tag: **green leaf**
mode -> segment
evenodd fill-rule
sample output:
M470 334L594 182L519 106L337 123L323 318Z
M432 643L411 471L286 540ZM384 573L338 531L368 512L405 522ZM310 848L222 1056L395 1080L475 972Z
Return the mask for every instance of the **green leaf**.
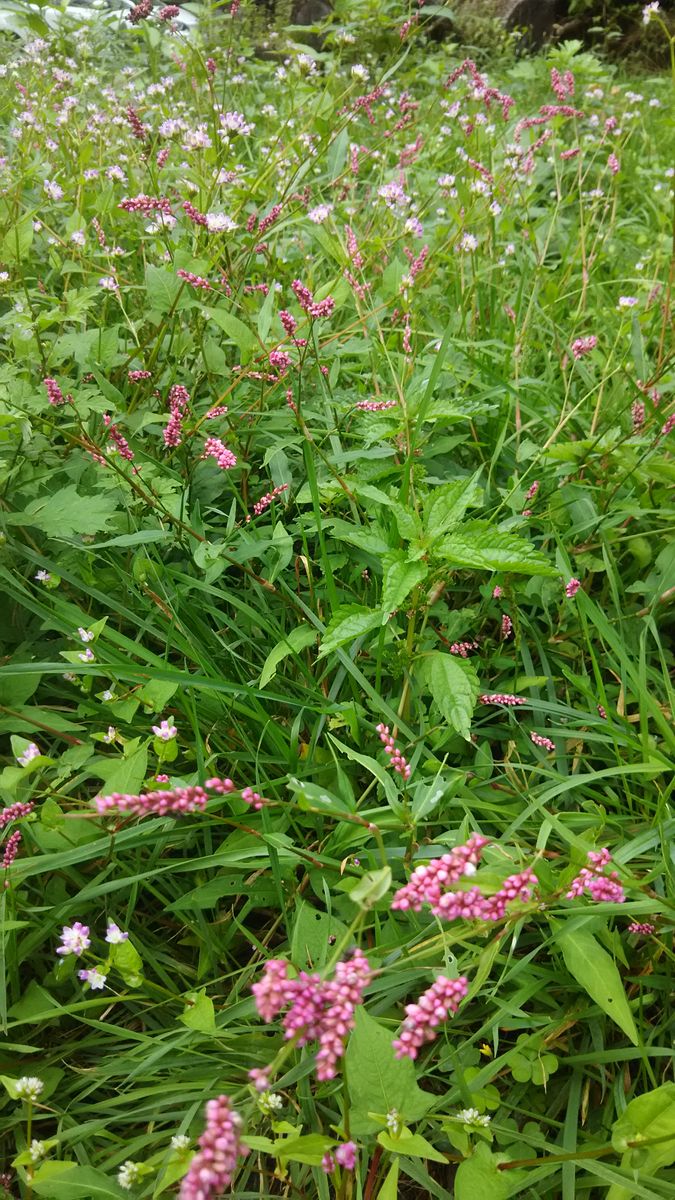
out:
M470 724L479 690L479 681L474 667L470 662L454 655L434 651L423 659L421 676L426 681L435 703L448 724L468 741L470 737Z
M150 264L146 267L145 278L146 292L150 308L163 315L169 312L174 305L181 291L183 285L181 279L170 269L157 267Z
M374 527L366 528L356 527L348 522L335 518L330 523L333 535L337 539L345 542L374 555L378 558L392 550L386 537Z
M14 222L4 237L2 244L2 251L0 255L3 261L9 264L24 261L32 244L34 234L33 223L33 215L26 214Z
M379 900L386 895L391 885L392 875L391 868L386 866L377 870L366 872L356 886L350 889L349 895L351 900L365 909L369 908Z
M47 1200L126 1200L128 1194L115 1181L110 1179L101 1172L90 1167L78 1166L70 1166L67 1171L56 1173L52 1170L56 1164L44 1163L33 1176L32 1187L35 1194Z
M622 1153L629 1149L628 1142L672 1138L659 1144L649 1147L649 1156L654 1159L652 1166L666 1165L675 1160L675 1083L667 1083L630 1101L624 1111L612 1126L612 1144L617 1153Z
M111 759L110 763L101 764L97 773L103 781L102 793L107 795L114 792L129 793L137 793L145 777L147 766L148 751L146 746L142 746L127 756Z
M591 933L584 929L565 927L555 933L555 940L562 953L568 971L607 1015L618 1025L635 1046L639 1045L639 1040L633 1017L618 970L613 960Z
M455 1177L454 1188L454 1200L507 1200L512 1187L505 1175L496 1168L498 1160L484 1144L478 1144L472 1156L460 1163Z
M375 759L354 750L331 734L330 739L340 752L349 759L358 763L369 771L381 784L388 802L393 811L398 813L401 809L401 803L398 797L397 787L390 773Z
M478 490L473 479L455 481L442 485L434 490L425 504L425 527L428 535L434 538L444 533L461 522L467 509L475 499Z
M57 539L68 538L77 535L90 535L108 528L117 509L117 500L109 494L81 495L73 484L34 500L22 511L9 514L4 519L11 524L34 526L42 530L47 536Z
M177 690L178 685L174 683L170 683L160 680L151 680L137 691L136 695L141 701L145 707L151 708L156 712L162 711L168 702L173 696Z
M227 336L238 348L241 354L242 364L246 363L254 352L260 350L258 339L251 329L232 313L222 308L205 308L204 311L208 318L214 321Z
M387 1113L396 1108L404 1122L411 1123L422 1118L434 1102L433 1097L425 1094L417 1085L414 1066L409 1058L395 1059L392 1043L394 1034L370 1016L360 1005L356 1010L355 1028L350 1037L346 1053L347 1076L350 1099L350 1127L353 1134L360 1135L376 1131L382 1125L367 1115L373 1112Z
M389 505L395 517L399 533L402 538L412 542L420 541L423 533L422 524L419 517L415 511L397 502L392 501Z
M352 642L372 630L379 627L382 622L382 613L378 610L373 610L363 606L346 604L339 606L335 611L324 633L318 658L322 658L343 644Z
M122 942L111 945L110 950L110 960L128 987L137 988L143 983L143 963L140 955L128 938Z
M630 1101L622 1115L615 1121L612 1130L612 1144L615 1150L623 1155L621 1166L627 1171L632 1169L634 1155L640 1155L640 1174L643 1179L662 1167L675 1162L675 1084L668 1083ZM607 1200L632 1200L633 1191L614 1183L607 1195ZM646 1145L635 1147L630 1144L643 1141ZM658 1144L647 1145L650 1140Z
M398 1183L400 1166L398 1158L395 1158L392 1163L376 1200L397 1200L398 1196Z
M384 1130L378 1136L377 1141L389 1152L410 1157L419 1157L446 1164L448 1159L441 1153L422 1136L405 1131L397 1139Z
M453 566L464 567L548 576L556 576L560 573L551 563L547 556L538 551L527 541L515 535L494 529L489 523L476 521L465 525L460 531L449 536L436 548L435 553L440 557L448 560Z
M317 637L317 632L314 627L307 625L300 625L294 629L280 642L272 649L264 663L259 680L259 687L264 688L275 676L278 665L289 655L296 655L303 649L315 642Z
M100 542L90 543L86 547L88 551L92 551L113 546L126 547L163 541L172 538L172 533L167 530L154 529L152 530L144 530L131 534L120 535Z
M423 581L428 573L428 568L424 563L418 562L411 563L407 561L405 553L402 551L386 554L383 559L384 577L381 602L383 612L381 619L382 625L386 624L394 610L398 609L404 602L414 587Z
M207 1034L216 1034L215 1014L213 1002L206 994L206 990L202 989L198 992L187 993L185 997L186 1005L184 1012L179 1016L179 1020L190 1029Z
M300 901L296 914L291 944L291 957L295 966L305 970L313 970L324 966L332 947L332 942L346 933L346 926L335 915L319 911L304 901Z
M266 343L271 325L277 293L274 288L270 288L259 311L257 319L257 327L258 333L261 343Z
M335 1144L334 1140L319 1134L309 1134L302 1137L282 1139L275 1142L273 1148L269 1151L273 1156L285 1161L292 1161L315 1166L319 1166L325 1153L331 1149Z

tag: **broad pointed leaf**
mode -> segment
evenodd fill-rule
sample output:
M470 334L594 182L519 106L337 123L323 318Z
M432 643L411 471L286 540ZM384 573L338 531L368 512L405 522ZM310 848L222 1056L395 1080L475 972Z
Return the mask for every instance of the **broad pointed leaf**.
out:
M622 981L614 961L591 933L584 929L564 927L556 933L556 942L561 951L568 970L577 983L581 985L598 1005L622 1030L634 1045L639 1045L639 1040L633 1016L627 1000Z
M547 556L536 550L532 544L513 534L496 530L486 522L472 522L443 540L434 552L456 567L464 567L548 576L555 576L559 573Z
M386 623L392 613L403 604L413 589L427 577L428 569L423 562L407 562L406 555L402 552L387 554L383 560L384 572L384 579L382 595L382 624Z
M318 657L322 658L340 646L353 641L381 625L383 616L379 610L372 610L363 606L355 605L344 605L337 608L327 627L322 640L320 652Z
M449 725L468 740L470 736L470 723L479 690L479 681L475 669L471 663L458 657L440 652L434 652L423 659L423 677L426 681L435 703Z

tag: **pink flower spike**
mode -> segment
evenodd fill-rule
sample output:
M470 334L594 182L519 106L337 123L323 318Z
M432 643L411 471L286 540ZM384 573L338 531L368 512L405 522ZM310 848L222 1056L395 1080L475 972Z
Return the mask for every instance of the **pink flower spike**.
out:
M555 751L555 743L549 738L532 731L530 734L530 738L533 744L549 751Z
M34 803L31 801L27 802L16 802L0 811L0 828L3 828L12 821L21 819L30 815L34 808Z
M390 757L390 765L403 779L405 783L409 780L411 773L411 768L401 753L395 746L394 740L390 733L389 727L383 724L379 724L376 728L385 749L385 753Z
M231 1099L224 1094L206 1103L206 1127L199 1140L199 1149L182 1181L178 1200L213 1200L221 1195L232 1183L239 1157L246 1154L247 1150L240 1140L241 1118L233 1109Z
M574 358L579 359L589 353L597 346L598 340L597 335L589 335L589 336L576 339L572 344L571 348Z
M22 838L21 832L18 829L9 836L4 846L4 852L2 862L2 869L7 870L11 867L17 855Z
M352 1171L356 1163L356 1156L357 1148L355 1142L349 1141L335 1148L335 1161L346 1170Z
M573 576L565 586L565 593L568 598L573 598L581 587L581 581Z
M266 961L262 979L251 986L259 1016L267 1023L271 1022L288 1004L292 1003L294 996L293 982L288 978L288 965L285 960L273 960Z
M191 272L181 269L177 269L177 276L193 286L197 289L207 290L211 290L211 283L205 278Z
M66 398L63 394L56 380L48 377L43 380L44 385L46 389L49 402L52 406L60 406L66 403Z
M481 703L488 704L511 706L519 706L527 703L527 699L512 694L494 693L489 694L484 694L479 697Z
M631 922L628 927L628 932L632 934L644 936L652 935L656 931L656 927L650 923Z
M158 789L148 793L132 794L113 793L105 796L95 797L94 804L99 815L104 816L109 813L126 813L141 817L151 815L184 815L199 811L203 811L209 798L204 788L198 785L192 785L171 790Z
M625 893L616 871L612 871L607 874L602 873L603 869L612 862L611 856L607 848L603 848L599 851L592 851L588 853L587 864L574 879L566 896L567 899L580 898L586 890L594 901L599 902L624 903L625 899Z
M420 997L417 1003L406 1005L406 1016L398 1036L393 1042L396 1058L408 1057L413 1060L417 1057L419 1050L424 1044L436 1039L438 1026L446 1021L449 1015L456 1013L468 990L468 980L463 976L453 980L441 976Z
M237 458L224 444L221 440L215 437L208 437L204 444L204 449L201 456L203 459L210 457L214 458L218 467L222 470L227 470L237 466Z
M322 1081L333 1078L337 1072L337 1063L344 1053L346 1039L354 1024L354 1010L362 1002L363 992L370 982L372 975L368 961L360 950L356 949L350 958L336 965L334 979L324 983L321 990L321 1002L324 1010L319 1029L319 1049L317 1055L317 1079ZM348 1170L354 1166L341 1161L339 1149L336 1153L336 1160Z

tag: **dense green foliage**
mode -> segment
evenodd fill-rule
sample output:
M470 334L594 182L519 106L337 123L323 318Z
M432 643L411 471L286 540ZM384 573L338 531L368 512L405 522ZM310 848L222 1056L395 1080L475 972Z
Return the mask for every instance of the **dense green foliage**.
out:
M256 56L243 19L219 12L192 26L106 16L80 26L60 20L46 40L6 42L1 88L5 148L0 171L0 439L4 657L0 667L4 888L0 898L3 1145L9 1195L55 1199L175 1195L203 1133L205 1101L226 1093L242 1116L249 1153L238 1158L236 1197L503 1199L507 1197L672 1197L675 1097L672 1075L672 647L673 551L672 92L667 77L626 80L574 43L482 75L454 49L428 46L411 17L399 37L386 17L377 56L377 5L359 4L331 27L321 50L292 45L267 62ZM271 959L322 977L304 985L323 998L356 947L370 965L362 1003L344 1025L345 1054L332 1078L316 1081L316 1030L305 1047L286 1040L279 1017L264 1024L250 991ZM411 911L391 902L415 870L479 835L487 839L479 865L446 896L467 911ZM468 995L412 1060L393 1051L405 1011L437 979L467 978ZM268 1091L251 1087L247 1072L272 1064ZM504 880L525 872L507 905Z

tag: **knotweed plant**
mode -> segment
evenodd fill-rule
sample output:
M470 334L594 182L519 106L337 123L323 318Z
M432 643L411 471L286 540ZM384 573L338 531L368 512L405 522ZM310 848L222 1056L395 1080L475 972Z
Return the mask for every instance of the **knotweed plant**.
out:
M261 48L245 2L192 13L146 0L122 10L32 17L31 34L0 33L0 378L2 487L0 573L7 598L0 693L4 761L0 785L3 1076L1 1187L11 1196L376 1198L666 1195L675 1134L669 1004L672 993L672 645L673 245L672 93L666 76L628 78L572 41L536 57L483 62L449 44L429 44L425 8L337 1L318 50L273 32ZM675 41L664 5L648 4L643 35Z

